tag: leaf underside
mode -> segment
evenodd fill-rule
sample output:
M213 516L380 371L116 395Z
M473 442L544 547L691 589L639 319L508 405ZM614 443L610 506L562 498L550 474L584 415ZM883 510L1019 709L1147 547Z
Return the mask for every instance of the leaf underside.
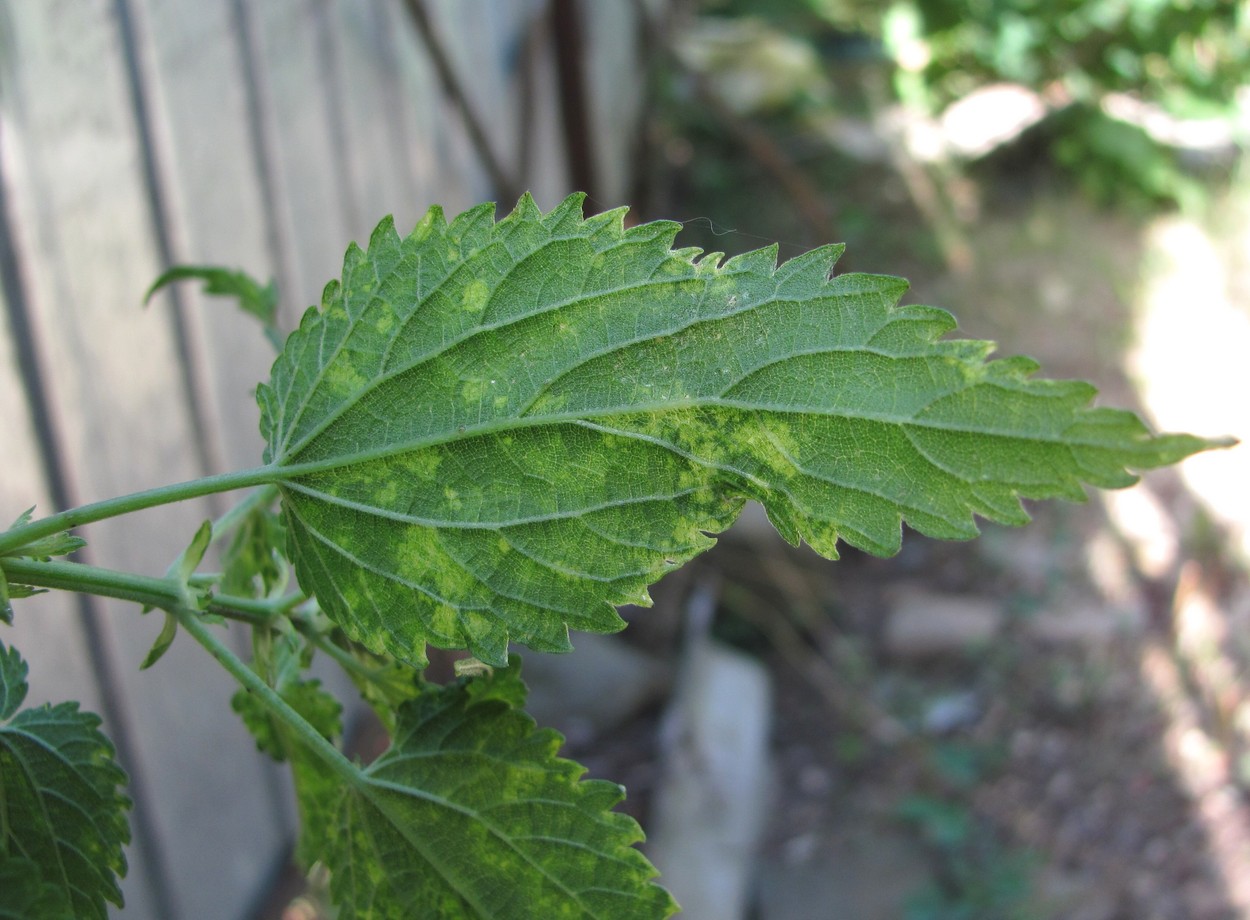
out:
M130 839L125 814L131 803L120 791L127 778L115 761L112 744L98 729L100 717L80 710L74 702L19 709L26 693L26 666L16 651L0 645L0 812L0 917L42 917L107 918L106 901L121 906L123 902L117 879L127 871L123 847ZM20 884L10 884L10 878L22 880Z
M987 361L991 343L941 338L955 327L950 314L928 306L896 306L907 284L896 277L830 273L842 248L829 245L777 266L775 246L730 259L670 248L679 225L663 221L624 229L622 209L583 220L579 194L543 215L526 195L511 215L496 223L492 204L472 208L448 224L436 207L402 240L388 218L374 232L367 251L349 248L341 281L327 285L321 308L308 311L259 391L267 462L278 467L296 574L335 620L367 647L422 664L426 645L468 649L487 663L503 664L509 639L543 650L567 650L569 628L610 632L621 627L614 605L648 603L646 586L713 544L748 498L759 500L784 538L836 558L838 539L878 555L899 550L902 522L933 537L963 539L977 534L974 516L1017 525L1027 520L1020 498L1084 500L1084 486L1121 487L1136 481L1130 470L1166 465L1208 445L1189 436L1152 436L1132 413L1090 406L1095 390L1083 382L1031 379L1037 365L1026 357Z
M506 920L641 920L667 917L676 909L670 895L651 881L656 871L632 845L643 837L633 818L610 811L624 794L618 785L599 780L580 780L584 767L555 756L563 739L555 731L536 729L529 717L512 705L525 696L516 665L486 678L431 688L401 708L392 747L364 771L361 782L342 790L331 826L321 838L321 857L331 869L331 891L342 918L459 917Z

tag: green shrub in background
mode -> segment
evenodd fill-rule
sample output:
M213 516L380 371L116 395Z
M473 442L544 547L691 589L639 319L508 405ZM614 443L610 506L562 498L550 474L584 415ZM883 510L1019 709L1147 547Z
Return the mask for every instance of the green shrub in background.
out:
M1218 176L1227 170L1245 143L1246 112L1250 104L1250 3L1208 0L1177 4L1142 0L901 0L886 5L846 0L707 0L700 8L709 15L750 18L771 23L794 40L807 43L831 65L860 62L874 42L882 63L893 70L896 98L932 116L958 100L993 84L1011 83L1035 92L1051 106L1054 115L1040 135L1057 163L1077 176L1083 188L1100 201L1133 205L1188 204L1201 200L1201 186L1193 175L1214 168ZM1203 121L1201 137L1186 129L1185 121ZM810 107L811 96L796 97L795 102Z

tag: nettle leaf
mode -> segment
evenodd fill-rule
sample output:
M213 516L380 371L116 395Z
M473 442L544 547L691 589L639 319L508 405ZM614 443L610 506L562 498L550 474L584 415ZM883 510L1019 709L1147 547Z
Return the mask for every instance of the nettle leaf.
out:
M243 596L271 596L285 588L288 566L280 551L287 541L280 517L268 508L253 508L235 530L223 556L220 588L224 593Z
M613 605L648 602L646 586L712 545L749 497L761 501L781 535L835 558L839 539L878 555L898 551L903 522L930 536L960 539L976 535L975 516L1018 525L1028 520L1020 498L1084 500L1084 484L1118 488L1136 481L1129 471L1165 465L1210 445L1188 436L1152 436L1132 413L1089 406L1096 391L1086 383L1031 379L1038 366L1026 357L987 361L991 343L941 339L955 327L950 314L928 306L896 306L907 282L874 274L829 275L843 248L829 245L777 266L775 246L736 257L669 249L680 225L661 221L625 229L622 209L583 220L579 194L544 215L526 195L513 213L496 224L492 204L472 208L448 224L436 207L402 240L386 219L363 250L349 248L341 281L327 285L321 308L308 311L259 391L267 461L283 469L281 490L297 577L347 633L367 646L421 664L426 644L466 648L488 664L502 664L510 638L541 650L567 650L567 628L608 632L622 627Z
M46 881L39 866L32 861L0 853L0 920L76 920L66 900L56 886Z
M281 349L281 338L277 325L278 295L276 284L273 280L264 285L246 273L213 266L180 265L169 268L156 279L145 294L144 303L148 303L157 292L168 285L185 280L198 280L203 282L203 294L235 299L240 309L245 313L253 316L261 322L266 336L276 349Z
M341 735L341 718L342 706L336 698L322 687L319 679L292 680L279 690L281 697L323 736L332 741ZM286 729L285 724L275 719L269 709L246 690L241 688L231 698L231 707L241 718L256 741L258 749L280 762L287 760L298 742Z
M401 708L392 747L362 772L361 782L342 790L335 817L336 828L322 836L322 858L331 868L331 892L343 918L441 917L630 920L667 917L677 909L669 894L651 881L657 872L632 845L643 838L634 819L611 811L624 795L619 785L599 780L580 780L584 767L556 756L563 739L555 731L536 729L532 720L508 702L525 696L515 656L511 667L489 676L431 688Z
M0 776L0 882L7 873L37 867L38 879L10 892L8 885L0 886L0 917L8 911L18 916L33 903L41 912L25 916L106 918L106 901L121 906L123 901L117 881L127 869L123 848L130 836L125 814L131 803L121 792L127 778L116 762L113 746L98 729L100 717L81 711L75 702L19 710L26 693L26 665L17 652L0 644Z

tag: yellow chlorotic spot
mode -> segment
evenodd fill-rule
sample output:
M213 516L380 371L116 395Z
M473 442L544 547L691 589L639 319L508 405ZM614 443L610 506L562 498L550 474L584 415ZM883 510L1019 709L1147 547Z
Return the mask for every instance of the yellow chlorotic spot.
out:
M483 380L468 380L463 383L461 391L462 398L467 404L474 405L481 403L488 392L489 384Z
M432 479L440 466L442 456L434 450L422 450L411 453L406 456L405 461L408 471L420 478Z
M374 500L377 505L386 508L393 508L399 496L399 486L397 481L393 479L376 488Z
M484 281L477 279L468 284L465 288L461 300L461 308L467 312L481 312L486 307L491 291L490 286Z
M326 385L337 395L346 395L354 393L368 385L366 378L350 365L342 362L338 362L330 365L327 369L325 377Z
M413 230L412 237L417 241L422 241L428 237L431 231L433 224L435 212L429 209Z

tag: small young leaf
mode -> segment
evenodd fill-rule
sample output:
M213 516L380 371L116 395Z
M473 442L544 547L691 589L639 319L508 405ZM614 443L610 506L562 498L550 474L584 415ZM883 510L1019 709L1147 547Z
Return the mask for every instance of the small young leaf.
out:
M1152 436L1134 414L1090 406L1095 390L1085 383L1032 379L1038 365L1026 358L987 361L990 343L941 339L955 324L948 313L931 307L896 305L907 284L899 278L857 274L830 277L841 247L826 246L778 266L775 246L729 259L669 248L680 225L664 221L625 229L622 209L583 220L578 194L543 215L528 196L498 224L491 204L473 208L448 224L436 207L402 240L387 219L364 250L348 248L341 282L327 285L321 308L308 311L258 392L267 462L285 469L280 487L297 577L351 637L373 649L422 664L427 643L468 650L487 664L502 665L512 639L544 651L569 649L568 628L610 632L622 627L614 605L648 602L647 585L712 545L749 498L760 500L783 537L833 558L840 539L875 554L897 552L904 522L930 536L959 539L977 534L975 516L1017 525L1027 520L1020 498L1085 499L1084 486L1127 487L1134 471L1172 463L1212 444L1183 435Z
M278 298L276 286L273 281L263 286L255 279L243 272L208 266L174 266L159 276L146 293L144 299L145 304L160 290L170 284L184 280L201 280L204 284L204 294L235 298L243 311L257 318L267 327L275 324Z
M16 550L14 554L37 559L46 559L52 557L68 555L80 549L86 545L86 539L63 532L29 543Z
M177 619L166 611L164 624L160 633L140 666L140 670L146 670L155 664L168 650L177 635Z
M184 583L188 581L200 564L211 542L213 529L211 521L205 520L197 530L190 543L170 566L168 574L177 578Z
M285 587L288 566L280 551L286 544L285 532L279 516L267 508L253 508L235 530L223 557L223 569L220 587L222 592L238 596L269 596Z
M337 699L322 688L319 679L291 681L279 691L283 699L328 740L335 741L341 734L341 705ZM231 698L231 706L240 716L256 741L258 749L280 762L292 759L295 741L285 730L285 725L275 720L267 707L246 690L241 689Z
M35 506L31 506L20 514L10 527L10 530L26 525L32 521L35 508Z
M6 590L8 599L19 599L31 597L40 594L47 593L47 589L37 588L36 587L20 584L8 584ZM4 576L0 576L1 581Z
M323 831L321 857L331 868L331 892L343 920L358 918L424 917L522 920L559 917L634 920L668 917L677 908L668 893L651 882L656 871L632 845L643 837L632 818L610 811L623 797L619 785L579 779L585 768L555 755L563 739L553 731L536 729L531 719L504 701L517 695L516 659L513 666L472 682L432 688L402 708L392 747L362 773L360 782L339 789L334 831ZM477 681L502 683L499 692L468 690Z
M58 909L49 916L60 916L59 904L66 908L63 914L77 918L107 918L106 901L121 906L123 902L117 879L127 871L123 848L130 836L125 814L131 803L121 792L127 778L115 761L113 745L98 729L100 717L80 711L76 702L17 710L26 693L26 666L17 653L0 643L0 728L0 868L0 880L10 868L10 861L38 865L43 882L55 889ZM48 899L48 892L42 885L32 893L41 903Z
M195 589L190 586L190 579L202 560L212 540L213 527L211 521L204 521L198 529L191 542L168 567L166 575L179 581L187 606L193 609L202 609L207 605L208 589ZM178 625L176 617L166 611L162 629L150 650L140 665L140 670L148 669L161 659L171 646L177 634ZM143 613L151 612L152 607L144 607Z
M6 648L0 641L0 721L6 721L14 715L24 700L28 689L27 679L28 667L16 648Z

